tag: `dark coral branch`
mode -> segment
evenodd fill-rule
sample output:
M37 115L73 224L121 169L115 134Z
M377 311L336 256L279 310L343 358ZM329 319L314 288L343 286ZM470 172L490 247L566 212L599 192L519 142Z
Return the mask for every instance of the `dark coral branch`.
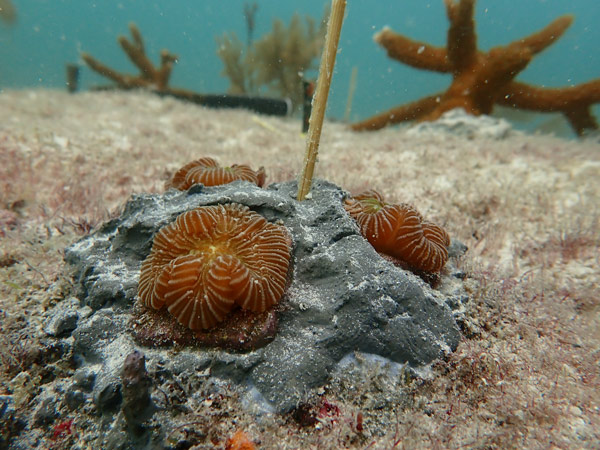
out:
M144 52L143 47L140 48L130 41L124 36L119 36L118 41L124 51L133 64L140 70L140 76L145 79L150 80L154 79L156 72L153 65Z
M129 83L126 78L128 78L127 76L116 71L105 65L96 59L86 52L82 52L80 56L89 67L96 72L105 77L110 79L116 83L121 86L127 85Z
M131 22L128 25L133 42L133 44L141 53L145 53L145 48L143 38L139 29L135 23Z
M100 87L95 89L109 89L116 88L125 90L143 88L162 96L172 96L179 99L215 108L246 108L263 114L280 115L287 115L290 107L286 101L272 98L234 95L207 95L184 89L169 86L170 76L177 60L176 56L167 50L162 50L160 56L160 66L154 66L146 54L143 39L139 30L135 24L130 24L131 40L121 35L118 40L123 50L139 70L139 74L125 74L110 68L87 53L82 52L81 57L90 68L101 75L115 82L117 86Z
M481 103L486 103L485 107L481 107L481 112L487 114L492 113L493 105L501 94L497 88L511 82L517 74L523 70L528 65L532 58L532 54L529 49L510 46L508 47L499 47L490 50L484 63L477 72L478 78L476 82L477 91L478 95L474 96Z
M497 48L490 51L486 58L483 58L469 70L464 71L456 76L447 91L441 95L438 103L430 113L422 115L418 120L435 120L446 112L456 108L462 108L472 115L491 114L494 105L501 93L497 87L510 82L515 75L527 65L531 58L531 53L526 50L514 48L513 49Z
M17 19L17 15L16 10L14 6L10 0L0 0L0 19L1 19L8 24L14 24Z
M154 89L161 92L169 90L168 83L173 66L176 61L177 57L166 50L161 51L161 64L159 68L156 68L146 54L142 36L139 30L135 24L130 23L129 27L132 37L131 41L124 36L119 36L118 41L123 50L131 61L139 70L139 75L132 75L121 73L109 67L97 60L88 53L82 53L81 57L91 69L102 75L116 82L121 88L128 89L142 87Z
M244 17L246 21L247 35L247 46L249 47L252 45L255 26L255 20L258 7L257 3L253 2L252 4L244 3Z
M167 88L170 78L173 67L177 60L177 56L171 53L166 50L161 50L161 67L156 76L156 82L159 88L159 89L163 90Z

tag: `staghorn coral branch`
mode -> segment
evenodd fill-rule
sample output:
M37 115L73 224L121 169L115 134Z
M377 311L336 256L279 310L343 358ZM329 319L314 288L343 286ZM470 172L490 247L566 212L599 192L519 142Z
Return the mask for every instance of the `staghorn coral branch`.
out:
M128 76L120 73L114 70L97 60L88 53L83 51L80 55L86 64L93 70L101 75L114 81L121 86L125 86L129 84Z
M177 60L177 56L171 53L166 50L161 50L161 67L156 76L156 82L160 90L167 89L168 84L173 67Z
M10 0L0 0L0 19L9 24L15 24L17 17L16 10L14 6Z
M263 114L286 115L289 111L289 104L284 100L260 97L233 95L207 95L184 89L171 87L168 85L171 73L177 58L175 55L166 50L162 50L160 56L160 67L155 67L148 58L145 53L143 40L140 31L133 23L129 26L132 37L131 41L123 37L119 37L119 42L131 61L140 69L140 74L132 75L121 73L109 67L97 60L88 53L82 52L81 57L90 68L101 75L115 82L118 89L129 89L144 88L162 96L171 96L182 100L216 108L246 108ZM112 86L95 88L98 89L111 89Z
M145 48L143 39L140 31L136 24L132 22L128 23L128 27L132 36L133 44L141 53L145 53Z
M532 53L526 48L522 48L510 46L491 49L488 53L484 64L475 71L477 78L474 84L477 89L477 94L472 96L475 102L478 106L479 113L490 114L493 108L493 105L501 94L497 88L511 82L517 74L521 71L528 65L532 58ZM461 89L465 88L459 84L455 83L454 87Z
M482 68L480 74L480 82L497 86L505 84L509 82L521 71L526 67L533 57L532 52L527 48L523 49L512 46L500 47L491 49L488 53L485 67Z
M566 118L573 128L578 136L583 136L587 130L598 130L598 124L594 116L592 115L590 106L581 106L579 107L574 107L563 112Z
M131 42L124 36L119 36L118 41L124 51L132 62L140 71L139 75L135 76L121 73L105 65L87 53L82 52L81 57L90 68L103 76L115 81L121 88L128 89L140 87L155 89L162 92L168 90L168 83L173 66L176 61L177 57L166 50L161 51L161 66L157 69L146 55L142 36L138 28L134 23L130 23L129 27L132 38Z
M544 88L514 81L508 85L503 93L502 99L499 103L506 105L534 111L546 112L559 111L563 111L577 105L589 105L600 103L600 78L591 81L573 86L557 88Z
M155 77L156 73L152 63L142 50L127 40L126 36L119 36L118 41L124 51L132 62L134 64L139 68L141 76L146 79L151 80Z
M385 48L389 57L415 68L428 70L446 73L452 71L447 59L447 53L445 48L436 47L419 41L412 40L391 30L389 27L386 27L374 36L374 40L380 45Z
M567 29L573 22L573 15L566 15L558 18L541 30L529 36L516 41L513 45L518 45L529 48L533 55L540 52L560 38Z
M516 108L541 112L562 112L573 127L576 133L581 136L588 129L598 129L597 122L591 113L591 106L600 102L600 78L574 86L558 88L542 88L519 82L512 82L505 88L497 103Z
M444 0L450 22L446 49L436 48L420 42L413 41L386 28L375 37L376 41L386 49L390 57L417 68L435 71L452 73L452 83L443 94L428 97L390 110L353 125L353 130L374 130L390 124L412 120L435 120L445 112L458 107L473 115L490 114L495 104L499 104L542 112L558 111L565 115L576 133L581 136L587 129L597 129L598 125L591 111L591 106L600 102L600 80L594 80L574 87L551 89L536 87L514 81L515 76L525 68L533 57L560 38L572 23L572 15L561 16L539 31L505 46L496 47L486 52L478 51L473 14L476 0Z
M407 121L417 120L432 112L438 106L442 93L424 98L408 104L393 108L363 121L351 125L351 128L356 131L366 131L377 130L391 124L395 124Z
M477 54L477 39L475 31L475 23L473 19L475 0L465 0L455 3L454 0L445 0L450 25L447 37L447 57L455 72L463 70L476 62Z

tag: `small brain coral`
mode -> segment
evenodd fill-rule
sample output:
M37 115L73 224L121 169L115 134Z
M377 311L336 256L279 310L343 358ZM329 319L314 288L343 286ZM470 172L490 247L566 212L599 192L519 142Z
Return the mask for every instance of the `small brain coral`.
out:
M357 222L362 234L378 252L394 257L406 263L414 269L429 272L436 272L442 269L448 258L448 247L450 243L450 239L446 231L434 224L423 220L422 215L411 206L406 204L393 205L385 203L382 196L372 189L345 201L345 208L352 218Z
M172 179L165 184L166 190L172 187L179 190L186 190L195 184L202 184L206 186L213 186L225 184L238 180L245 180L262 187L265 181L265 171L262 167L256 172L247 165L239 164L234 164L228 167L222 167L213 159L209 157L203 157L185 165L175 173Z
M290 259L291 239L285 227L270 223L260 215L239 204L228 204L202 207L181 214L174 222L163 227L155 236L150 254L142 264L138 292L139 298L144 305L156 309L166 308L181 324L193 330L208 329L222 321L236 305L254 312L262 312L279 302L284 292Z

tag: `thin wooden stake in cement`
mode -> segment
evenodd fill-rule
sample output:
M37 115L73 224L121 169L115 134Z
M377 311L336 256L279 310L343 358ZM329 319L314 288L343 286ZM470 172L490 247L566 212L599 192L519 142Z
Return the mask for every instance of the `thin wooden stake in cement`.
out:
M315 96L314 97L307 136L305 157L303 170L299 180L299 186L297 198L300 202L304 199L310 190L317 156L321 133L336 56L346 4L346 0L332 0L331 14L329 18L325 43L320 65Z

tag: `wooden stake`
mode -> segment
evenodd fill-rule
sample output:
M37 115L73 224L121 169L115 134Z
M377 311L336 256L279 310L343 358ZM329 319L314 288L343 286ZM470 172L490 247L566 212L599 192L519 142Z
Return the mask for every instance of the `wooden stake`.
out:
M321 133L327 102L337 51L339 39L345 11L346 0L332 0L331 14L329 18L325 43L320 65L316 90L313 102L306 142L306 150L303 170L299 180L299 186L297 198L300 202L304 199L310 190L317 156Z

